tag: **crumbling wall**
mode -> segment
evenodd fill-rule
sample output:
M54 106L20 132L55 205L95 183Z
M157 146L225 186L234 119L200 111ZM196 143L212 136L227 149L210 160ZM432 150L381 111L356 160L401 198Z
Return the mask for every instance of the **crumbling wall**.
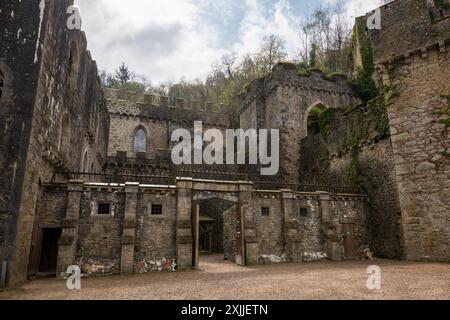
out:
M355 106L360 102L353 89L344 77L329 78L319 71L314 70L307 74L300 73L295 64L279 63L273 70L272 74L264 79L252 82L246 95L242 97L241 106L241 126L245 128L252 128L280 129L280 173L276 176L265 180L270 181L289 181L295 184L299 182L299 172L300 142L307 134L307 120L310 110L317 105L322 105L327 108L341 109L350 106ZM260 181L265 177L258 177Z

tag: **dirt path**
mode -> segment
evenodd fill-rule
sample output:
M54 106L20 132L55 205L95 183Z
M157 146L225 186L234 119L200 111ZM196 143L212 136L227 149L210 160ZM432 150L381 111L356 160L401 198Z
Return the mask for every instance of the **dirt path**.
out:
M164 273L124 276L116 276L82 279L82 289L78 291L68 291L64 280L48 279L32 281L15 290L0 293L0 299L143 299L147 300L170 299L223 299L227 300L256 299L282 300L295 299L429 299L450 299L450 264L424 263L379 260L370 262L357 261L347 262L329 262L294 264L278 264L249 267L241 267L222 261L219 256L201 257L200 271L190 272ZM369 265L379 265L382 271L382 290L368 290L366 285L368 276L366 270Z

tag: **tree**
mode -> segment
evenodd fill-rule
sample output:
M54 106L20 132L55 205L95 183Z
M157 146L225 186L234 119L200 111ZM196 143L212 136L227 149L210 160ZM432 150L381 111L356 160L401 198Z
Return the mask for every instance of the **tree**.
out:
M267 37L264 37L263 42L259 50L256 54L254 59L255 63L256 71L256 75L258 78L262 78L270 74L273 68L277 63L282 61L287 58L287 54L285 48L285 41L280 37L273 34Z
M351 53L350 39L351 29L345 14L345 7L341 0L332 6L322 7L316 9L305 16L301 24L299 34L301 46L299 54L301 61L310 65L310 67L318 67L327 73L338 72L346 73L350 66L350 61L349 57Z
M133 73L129 71L129 68L124 64L126 63L122 63L122 64L116 71L115 77L118 82L118 83L122 84L122 85L127 83L133 79L134 77Z

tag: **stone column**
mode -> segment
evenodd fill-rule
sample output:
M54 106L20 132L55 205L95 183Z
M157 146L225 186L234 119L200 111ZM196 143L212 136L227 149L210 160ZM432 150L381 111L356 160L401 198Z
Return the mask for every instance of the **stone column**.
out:
M253 184L248 182L240 182L239 191L239 201L238 206L243 210L244 224L244 232L245 254L245 265L254 265L258 264L258 242L256 232L256 227L254 221L254 217L253 212L251 208L251 204L253 196Z
M333 219L331 211L331 197L329 193L323 192L319 192L319 199L321 214L322 225L322 229L326 243L326 252L329 259L334 261L338 261L342 260L342 251L339 238L337 232L335 224L333 223Z
M188 270L193 268L193 248L192 225L192 198L193 178L179 178L176 183L177 191L177 234L176 238L177 244L177 262L179 270Z
M298 227L298 223L294 219L295 215L294 210L294 205L295 197L293 191L289 190L282 190L282 206L284 217L284 231L285 251L288 257L289 261L296 262L302 262L302 253L301 238L299 234Z
M58 249L57 268L57 276L63 279L66 275L67 268L75 262L76 245L78 237L78 227L80 212L80 206L81 196L83 189L83 181L77 180L70 180L67 184L67 206L65 220L64 218L62 233L58 243L59 247Z
M121 274L130 274L134 272L134 248L135 244L136 224L136 215L139 187L139 183L125 183L125 215L123 223L122 243L121 260Z

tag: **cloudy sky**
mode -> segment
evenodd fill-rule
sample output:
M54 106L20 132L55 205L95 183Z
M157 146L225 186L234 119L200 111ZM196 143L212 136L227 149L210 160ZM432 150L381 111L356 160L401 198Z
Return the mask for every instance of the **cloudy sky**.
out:
M210 69L211 65L225 53L236 52L241 55L254 52L265 35L276 34L284 38L291 57L295 56L299 46L297 31L303 15L313 8L336 0L94 0L74 0L80 9L83 20L83 30L87 33L89 49L101 69L112 71L123 61L136 73L148 76L154 84L167 81L178 81L183 77L188 80L203 79ZM379 6L381 0L343 0L349 17L359 16Z

